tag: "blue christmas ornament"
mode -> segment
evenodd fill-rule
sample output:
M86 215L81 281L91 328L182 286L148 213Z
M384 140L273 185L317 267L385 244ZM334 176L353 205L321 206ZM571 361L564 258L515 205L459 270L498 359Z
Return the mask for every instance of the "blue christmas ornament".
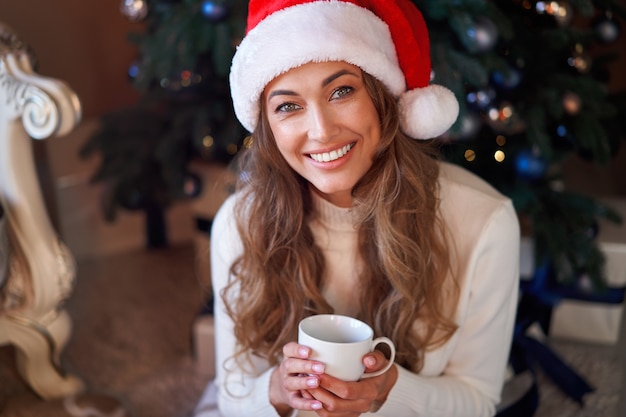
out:
M482 90L471 91L467 93L466 98L467 103L472 107L479 110L484 110L493 102L496 97L496 92L492 88L488 87Z
M136 63L131 64L131 65L128 70L128 75L131 80L135 79L140 75L140 71L139 64L135 62Z
M498 30L495 24L489 19L483 16L479 16L474 20L474 25L469 27L466 32L467 37L469 40L468 46L472 52L485 52L491 50L497 43L499 36Z
M539 179L543 177L547 171L548 163L541 155L536 154L529 150L523 150L515 157L515 166L517 174L524 179L533 180Z
M224 5L214 1L210 0L206 0L202 2L201 11L204 17L208 20L212 22L218 22L224 20L228 14L228 8Z
M563 125L558 125L556 128L556 133L559 137L564 138L565 138L568 136L569 132L567 131L567 127L566 127Z
M513 89L517 87L520 83L522 77L520 71L514 68L510 68L505 71L497 71L492 74L492 78L495 84L500 87L506 89Z

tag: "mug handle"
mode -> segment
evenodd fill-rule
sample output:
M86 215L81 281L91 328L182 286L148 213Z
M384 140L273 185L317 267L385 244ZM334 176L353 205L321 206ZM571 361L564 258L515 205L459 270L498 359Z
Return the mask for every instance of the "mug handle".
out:
M372 341L371 347L371 351L373 351L375 347L379 344L383 343L388 345L390 349L390 357L386 366L382 369L374 372L368 373L364 373L361 377L361 379L369 378L373 377L378 376L386 372L394 363L396 350L394 344L389 338L385 337L378 337Z

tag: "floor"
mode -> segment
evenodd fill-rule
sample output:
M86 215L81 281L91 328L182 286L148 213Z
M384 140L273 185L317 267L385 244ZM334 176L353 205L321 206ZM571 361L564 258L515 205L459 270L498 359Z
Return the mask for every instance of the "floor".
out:
M177 417L190 416L194 406L208 381L207 377L196 372L192 356L192 323L204 301L204 293L195 274L194 252L191 246L182 246L165 250L141 251L79 262L76 289L67 306L75 329L62 357L66 370L83 378L92 393L115 398L123 403L132 417ZM38 399L18 378L12 363L12 348L0 348L0 411L1 417L68 417L59 401L45 402Z
M193 360L191 327L193 321L204 302L205 293L195 271L195 255L191 244L168 249L149 251L142 250L79 262L77 285L67 307L74 323L73 335L63 355L63 363L67 370L83 378L90 394L114 400L126 409L125 417L189 417L209 378L198 371ZM541 402L536 417L617 417L616 407L626 390L620 369L618 353L614 347L591 346L562 341L552 341L553 348L569 363L589 380L596 390L586 398L586 406L582 407L565 397L543 374L539 374ZM60 401L43 401L36 397L20 379L15 370L12 347L0 347L0 417L69 417ZM105 415L85 414L84 417L96 417Z

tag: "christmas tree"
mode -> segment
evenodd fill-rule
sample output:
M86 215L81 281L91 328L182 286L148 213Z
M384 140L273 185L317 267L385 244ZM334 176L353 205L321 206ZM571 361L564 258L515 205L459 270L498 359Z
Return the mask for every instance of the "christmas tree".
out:
M617 56L615 48L604 48L602 56L596 52L596 45L616 46L621 30L621 20L626 14L623 0L564 0L560 1L414 0L427 20L431 36L434 81L452 89L461 105L459 121L440 140L445 157L477 173L513 199L527 233L534 239L536 260L550 266L559 282L570 282L582 274L601 288L603 259L593 239L598 217L620 220L611 210L588 197L561 190L560 164L572 152L599 163L608 163L624 139L624 93L607 92L608 66ZM84 145L83 156L99 152L103 160L92 180L106 182L103 208L107 219L114 219L117 208L146 211L149 227L157 230L148 245L157 246L165 241L162 212L174 201L195 196L201 188L201 180L188 168L194 159L227 163L243 145L246 134L234 117L229 96L228 73L232 55L245 30L246 2L239 0L121 0L121 13L131 20L144 22L144 32L128 36L137 47L137 61L129 64L129 77L143 95L135 106L103 116L101 129Z
M128 38L137 48L137 60L129 65L129 79L143 96L132 108L124 108L103 116L100 129L90 138L81 151L83 158L99 152L102 162L92 181L105 183L102 205L105 218L113 222L118 209L145 211L146 217L147 247L167 247L167 229L164 212L174 201L196 197L202 189L201 178L189 169L189 163L195 159L227 163L241 148L246 133L235 118L230 101L228 74L234 49L245 30L247 3L243 1L216 2L192 0L123 0L120 5L121 13L131 20L144 23L145 30L141 33L130 33Z
M607 65L616 55L592 55L595 44L614 44L618 39L621 27L616 15L624 16L624 7L617 2L567 1L550 2L521 0L493 2L482 1L458 2L419 1L433 27L434 70L439 82L454 90L461 104L460 118L447 136L445 151L448 158L477 173L513 199L526 232L534 238L536 259L551 266L558 282L569 282L579 276L589 277L597 286L602 286L602 258L593 239L599 216L619 221L614 212L587 197L563 191L560 164L573 152L601 164L608 163L624 139L623 128L624 94L609 95L607 91L608 74Z

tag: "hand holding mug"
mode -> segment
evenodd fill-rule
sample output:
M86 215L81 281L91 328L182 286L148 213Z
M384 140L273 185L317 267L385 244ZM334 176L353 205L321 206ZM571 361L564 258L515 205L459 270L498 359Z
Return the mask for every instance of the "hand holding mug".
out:
M283 360L272 376L270 387L270 401L281 415L286 415L290 409L309 410L320 410L324 403L339 402L344 401L331 393L342 391L345 384L365 379L377 385L381 382L370 378L381 375L392 367L395 356L395 346L387 337L373 339L373 330L366 324L354 318L337 315L318 315L302 320L299 326L298 343L292 342L283 347ZM362 397L358 402L362 412L367 411L377 402L375 399ZM387 362L382 353L373 353L376 346L382 343L388 344L391 356ZM364 373L366 356L375 356L380 362L368 367L373 371ZM345 406L354 407L356 403L354 399L337 408ZM368 396L375 392L368 388ZM391 386L387 386L384 390L388 392ZM309 390L316 395L309 394Z
M387 371L393 364L395 357L395 347L392 341L386 337L373 338L373 330L366 323L351 317L333 314L324 314L311 316L302 320L299 325L298 344L310 347L312 351L310 359L325 363L325 373L344 381L355 381L380 375ZM378 344L386 344L390 350L390 357L388 363L381 369L375 372L364 373L365 367L363 363L363 357L374 350Z

